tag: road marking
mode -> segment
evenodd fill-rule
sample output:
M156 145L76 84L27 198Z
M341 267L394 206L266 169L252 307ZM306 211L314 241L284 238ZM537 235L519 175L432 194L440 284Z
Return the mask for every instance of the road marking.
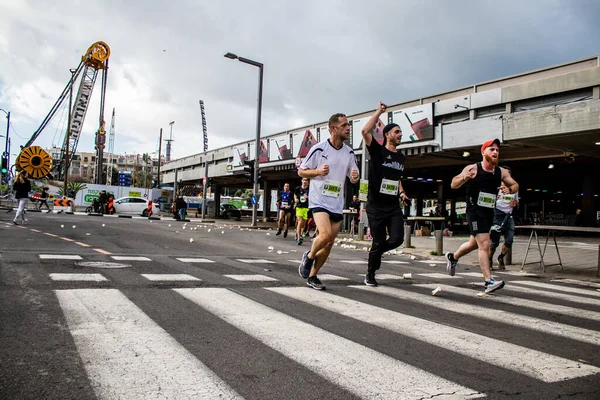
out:
M61 237L61 239L69 242L74 242L75 240L68 238L64 237Z
M201 279L195 277L187 274L140 274L145 278L152 281L201 281Z
M447 263L445 261L435 260L416 260L417 262L429 264L443 264Z
M400 392L403 399L419 399L451 393L457 398L483 398L483 394L409 365L386 355L270 308L226 289L216 288L201 288L199 289L172 289L176 292L289 358L362 398L397 399ZM306 344L307 338L319 338L318 351L307 351ZM365 365L376 365L378 368L371 368L365 374ZM311 297L312 293L304 291L304 296Z
M468 277L474 277L483 279L483 276L481 272L463 272L461 273L456 273L456 275L458 275Z
M271 277L259 274L248 275L236 274L231 274L227 275L224 275L225 277L239 281L278 281L278 279Z
M70 255L50 254L40 254L39 257L41 259L45 259L74 260L81 260L82 258L81 256L77 255Z
M49 276L51 280L58 281L94 281L98 282L103 281L109 281L103 275L96 273L92 273L88 274L84 273L50 273Z
M319 274L318 276L320 280L332 281L336 281L349 280L348 278L340 276L329 274Z
M186 263L214 263L214 261L203 258L175 258L179 261Z
M468 304L444 298L444 293L450 291L451 286L441 285L431 285L432 288L440 286L441 290L435 297L428 294L415 293L397 288L387 287L378 287L377 293L392 297L417 303L460 314L494 321L498 321L498 317L500 314L502 323L528 329L563 337L574 340L589 343L598 346L600 345L600 336L597 331L577 327L552 321L522 315L505 311L493 311L486 307ZM351 288L369 291L372 289L361 285L351 286Z
M568 293L585 295L589 296L600 297L600 294L588 289L584 289L568 287L564 286L549 284L540 282L524 281L510 281L511 284L516 284L528 286L532 286L538 288L542 288L554 290L561 292L565 292Z
M40 233L41 231L36 229L30 228L30 231Z
M575 295L570 295L562 293L556 293L545 290L541 290L535 289L528 287L525 288L512 285L506 285L502 291L512 291L520 293L524 293L542 296L552 298L558 299L581 304L589 304L597 306L600 304L600 301L596 299L586 298ZM484 282L473 282L470 284L480 287L484 287Z
M410 337L459 354L526 375L545 382L556 382L594 374L600 372L600 368L575 362L564 358L552 355L457 328L374 306L320 291L307 296L307 288L266 288L265 289L315 306L336 313ZM497 352L490 351L490 349L502 349Z
M364 260L339 260L338 263L353 264L368 264L368 261Z
M74 243L83 247L90 247L90 245L80 242L74 242Z
M420 273L415 275L431 278L438 279L455 279L460 277L455 276L451 276L447 274L439 273Z
M600 312L579 309L572 307L553 304L549 304L544 302L507 296L487 296L484 301L493 301L506 304L514 305L527 308L535 309L541 311L560 314L578 318L591 319L589 320L600 321ZM472 297L478 292L471 289L461 288L452 286L442 285L442 291ZM433 290L439 285L427 284L417 284L416 287L424 287ZM501 289L500 293L504 291Z
M149 258L141 256L114 256L114 255L110 257L118 261L152 261Z
M236 259L236 260L244 263L253 264L272 264L276 262L272 261L261 259Z
M58 235L53 234L45 232L44 235L46 235L52 237L58 237Z
M99 253L108 255L112 254L112 253L102 249L97 248L93 248L93 250Z
M242 399L237 393L151 319L122 293L115 289L76 289L74 290L57 290L56 294L79 353L97 397L102 399L117 398L137 399L160 398L221 398Z
M583 281L571 279L554 279L556 280L551 280L551 282L563 283L574 284L582 286L592 287L596 288L600 288L600 283L591 282L587 281Z
M539 275L532 273L531 273L524 271L505 271L507 270L502 271L496 270L497 271L492 271L499 274L511 275L512 276L531 277L535 277L539 276Z
M382 260L382 263L391 264L410 264L406 261L393 260L385 261L387 260Z
M404 278L405 277L397 275L389 274L376 274L376 279L379 280L403 280ZM366 275L364 274L358 274L359 276L363 277Z

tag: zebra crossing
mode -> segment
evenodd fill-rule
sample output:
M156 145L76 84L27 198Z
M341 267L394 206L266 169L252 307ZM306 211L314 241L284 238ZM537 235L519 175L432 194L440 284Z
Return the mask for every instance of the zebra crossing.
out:
M464 399L492 397L503 390L524 393L533 398L549 398L555 388L587 387L591 394L600 392L600 291L576 281L547 283L515 277L499 294L477 299L479 282L472 283L475 272L451 278L445 274L413 271L410 281L397 271L377 275L386 284L373 288L362 285L354 270L342 275L339 269L319 277L337 284L324 293L305 287L296 272L297 260L232 258L229 263L247 267L244 274L226 270L219 275L234 282L253 282L254 286L215 287L207 276L194 272L221 265L222 258L171 258L175 264L196 269L181 271L145 271L146 267L158 261L152 256L108 256L109 260L134 262L136 273L149 282L169 282L175 285L148 297L129 287L67 287L63 283L73 281L106 283L122 273L134 273L125 269L96 272L49 272L49 278L63 284L52 289L94 393L100 399L125 398L137 399L156 398L293 398L297 390L293 381L320 382L322 393L298 398L420 399L425 398ZM290 376L286 384L271 381L270 368L291 368L300 376ZM272 276L267 272L281 264L295 266ZM57 255L38 255L41 263L61 261ZM240 360L222 361L215 354L237 354ZM247 377L252 368L260 369L258 381L249 382ZM63 261L75 263L87 256L66 257ZM490 383L493 375L507 377ZM242 355L253 354L256 364ZM177 286L177 282L202 286ZM262 383L270 388L257 389Z

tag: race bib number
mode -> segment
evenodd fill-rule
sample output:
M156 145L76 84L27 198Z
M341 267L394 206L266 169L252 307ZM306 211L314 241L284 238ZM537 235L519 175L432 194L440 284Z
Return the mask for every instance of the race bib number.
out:
M386 179L382 179L381 185L380 188L380 193L390 195L397 195L398 191L398 185L399 187L398 181L395 181Z
M287 202L282 202L281 205L283 207L288 207L289 203Z
M508 203L515 199L515 195L513 194L503 194L502 196L502 200Z
M477 203L478 206L489 208L495 208L496 196L492 194L484 192L480 192L479 195Z
M304 195L300 197L300 202L303 203L306 201L306 197Z
M341 182L331 181L325 181L323 187L322 194L325 196L339 198L341 193Z

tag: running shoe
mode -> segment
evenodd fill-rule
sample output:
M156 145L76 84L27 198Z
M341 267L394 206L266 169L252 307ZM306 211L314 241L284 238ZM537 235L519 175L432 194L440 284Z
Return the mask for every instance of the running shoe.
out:
M454 258L454 257L453 253L447 252L445 256L447 262L447 266L446 267L447 271L450 276L454 276L455 274L456 267L458 262Z
M374 274L366 273L364 281L365 285L375 287L379 285L375 279L375 275Z
M312 287L313 289L318 290L325 290L326 288L317 277L318 276L312 276L314 277L309 277L307 280L307 285Z
M310 252L310 250L308 250L303 254L301 263L300 263L298 271L300 276L305 279L309 278L310 273L314 260L309 258L308 256Z
M286 229L283 233L283 237L286 238L288 234L288 230Z
M504 257L503 255L499 255L497 259L499 268L499 270L505 270L506 268L504 261Z
M302 245L303 241L301 238L297 240L297 245Z
M505 286L505 282L501 280L497 281L493 278L492 277L489 281L485 282L485 293L488 294L500 289L501 289Z
M302 232L301 235L302 238L305 238L307 236L307 232Z
M19 225L17 221L15 220L11 221L16 225Z
M282 232L281 228L280 230L279 228L276 234L276 236L280 235Z

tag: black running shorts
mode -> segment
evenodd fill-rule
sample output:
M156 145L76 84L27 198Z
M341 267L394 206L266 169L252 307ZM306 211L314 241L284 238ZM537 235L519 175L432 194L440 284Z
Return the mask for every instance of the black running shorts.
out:
M490 230L493 223L494 213L494 209L490 209L481 207L475 207L467 211L466 215L470 233L473 237L481 233L490 233Z

